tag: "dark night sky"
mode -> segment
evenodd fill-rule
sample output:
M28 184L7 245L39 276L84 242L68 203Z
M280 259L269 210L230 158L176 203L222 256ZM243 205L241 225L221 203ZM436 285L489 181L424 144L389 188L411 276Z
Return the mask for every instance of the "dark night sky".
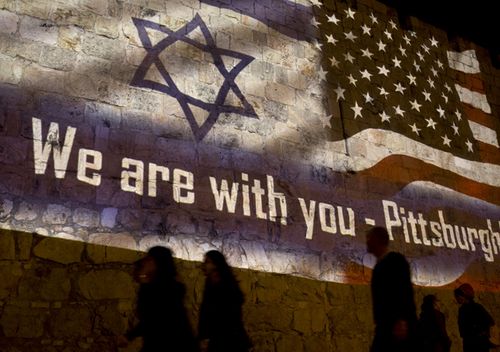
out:
M380 0L384 3L397 9L401 13L406 13L445 30L449 33L454 33L461 37L466 38L497 53L500 51L500 12L494 8L500 4L497 0L479 0L471 1L449 0Z

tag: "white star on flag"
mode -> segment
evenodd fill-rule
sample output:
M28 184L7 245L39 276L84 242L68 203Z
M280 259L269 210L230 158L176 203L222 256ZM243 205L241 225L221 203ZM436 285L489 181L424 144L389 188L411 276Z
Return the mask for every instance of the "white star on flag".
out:
M361 9L356 12L347 6L342 6L333 11L324 4L321 8L325 13L315 13L321 23L320 28L323 44L321 51L330 62L328 75L324 72L322 67L317 67L318 77L332 86L334 100L347 102L339 107L350 111L342 115L347 119L344 127L349 129L380 128L393 131L436 148L448 151L458 149L461 156L472 157L471 150L475 150L472 132L467 120L462 118L460 109L456 108L460 97L452 87L457 86L448 74L444 63L447 59L447 49L432 36L420 35L413 31L399 29L394 18L384 18L373 13L363 14ZM483 140L494 141L484 129L474 125L476 135L482 135ZM351 125L348 119L357 120L362 117L364 125ZM464 92L463 97L475 96ZM465 140L471 141L472 145L466 145ZM458 139L449 139L450 134ZM468 58L461 61L456 62L468 62Z

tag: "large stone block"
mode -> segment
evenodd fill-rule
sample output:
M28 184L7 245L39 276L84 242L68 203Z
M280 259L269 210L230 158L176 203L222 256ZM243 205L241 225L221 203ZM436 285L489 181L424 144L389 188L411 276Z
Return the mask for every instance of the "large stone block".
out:
M73 221L77 224L84 227L95 227L99 226L99 213L96 211L90 209L82 208L78 208L74 210L73 217Z
M52 334L58 338L76 338L88 336L90 335L92 328L92 323L93 317L89 309L84 306L72 306L68 307L64 307L51 314L50 327Z
M116 217L118 212L118 208L106 208L102 210L101 217L101 225L105 227L112 228L116 225Z
M0 220L3 219L5 219L10 215L13 208L13 203L12 201L8 199L3 198L1 199L0 200Z
M52 225L62 224L66 223L71 214L71 210L68 208L61 205L55 204L49 204L43 216L43 221L48 224L54 224Z
M29 260L31 256L31 252L33 240L33 235L30 233L18 233L16 234L16 238L18 253L18 259L21 260Z
M132 263L142 257L142 254L137 252L137 244L134 238L128 234L120 233L97 233L89 236L89 243L86 249L87 254L90 260L95 263L117 262Z
M288 331L292 328L293 314L294 308L288 306L272 304L261 304L257 305L247 312L247 325L253 329L262 328L271 328L280 331Z
M19 297L26 300L36 300L55 301L68 300L71 288L71 284L67 269L63 268L55 268L49 269L46 267L36 267L35 270L26 271L19 285Z
M91 125L96 126L103 123L106 127L113 128L119 128L121 124L122 115L120 109L114 106L108 104L104 104L97 102L88 102L85 106L85 121ZM91 66L90 69L94 69Z
M121 26L120 22L116 18L110 17L96 17L95 29L96 33L113 39L118 38Z
M117 335L125 333L128 324L128 320L126 315L117 307L113 305L106 305L100 307L97 311L98 323L98 327L104 331L109 331Z
M83 37L83 44L82 51L90 55L106 59L114 60L119 61L125 57L125 45L115 40L101 36L89 33L86 33Z
M68 26L60 27L58 41L58 46L63 49L69 49L77 52L81 51L81 45L82 39L81 39L84 32L80 27L70 25Z
M0 278L1 276L0 285L0 299L3 300L11 296L15 295L17 288L18 282L21 277L23 272L20 263L2 263L0 266Z
M0 234L0 260L14 260L15 258L15 245L14 236L12 232L6 231L1 231Z
M33 309L28 309L14 305L7 305L2 312L0 319L0 325L2 328L3 332L6 337L27 338L37 338L43 336L44 332L44 325L47 318L48 317L43 310Z
M107 270L94 270L80 276L78 282L80 291L86 299L94 300L117 299L132 299L136 296L135 287L132 278L130 275L123 271L106 269Z
M22 76L23 70L23 66L19 62L14 60L9 57L0 54L0 81L12 84L16 84L20 82Z
M19 19L19 17L14 13L9 12L4 10L0 10L0 32L11 34L15 33L17 30L17 26Z
M296 352L304 352L303 340L300 335L288 333L282 333L276 342L276 352L287 352L291 351Z
M16 10L19 15L23 14L41 19L47 19L52 8L53 3L52 1L44 0L33 1L27 0L20 0L15 2L16 4Z
M62 93L65 91L64 86L64 73L56 70L39 67L38 65L31 64L24 69L23 76L20 84L25 87L28 87L42 91L53 92L58 92Z
M34 255L40 258L51 260L59 263L66 264L80 262L82 253L85 245L81 242L76 241L58 240L50 238L46 238L41 241L34 247L33 251Z
M94 13L101 15L107 15L109 6L110 5L107 4L111 2L107 1L85 0L82 0L77 3L81 6L86 10L89 10Z
M19 207L14 216L15 219L19 221L31 221L37 218L39 213L41 212L41 207L37 204L30 203L23 201L19 206Z
M60 26L65 25L74 25L88 30L94 28L96 15L89 11L83 11L65 4L61 3L56 5L50 15L51 19Z
M309 336L305 338L304 349L306 351L327 351L331 350L330 348L331 342L331 338L327 338L327 336L321 335L312 335L314 336Z
M43 21L33 17L24 16L21 21L19 30L21 37L31 40L42 42L52 45L56 45L58 37L58 27L52 23L47 21Z
M293 316L293 329L304 335L310 335L312 331L312 312L307 308L299 308L294 311Z
M74 69L76 61L77 55L74 51L70 50L64 49L57 47L44 46L42 49L42 52L40 56L39 63L42 66L59 70L66 71L70 71Z

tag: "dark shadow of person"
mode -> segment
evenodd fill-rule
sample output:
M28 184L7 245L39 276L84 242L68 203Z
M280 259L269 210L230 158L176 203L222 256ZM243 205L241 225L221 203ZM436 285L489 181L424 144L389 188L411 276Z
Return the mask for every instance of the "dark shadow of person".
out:
M451 341L447 332L445 316L439 309L439 301L435 295L427 295L423 298L423 302L421 306L421 312L417 326L417 341L421 351L436 352L449 352L451 347Z
M471 285L466 282L454 290L455 299L460 306L458 314L458 322L459 330L463 343L463 352L487 352L491 348L496 347L490 341L490 330L495 324L491 316L482 305L474 301L475 294Z
M375 326L375 333L370 352L400 352L415 351L415 331L417 319L413 288L409 263L403 255L389 250L389 236L387 230L382 227L374 227L367 232L366 239L367 251L377 257L377 262L373 270L371 281L371 287L373 311Z
M202 268L206 277L202 301L200 311L198 332L199 334L200 348L202 352L245 352L249 350L251 346L250 340L245 330L242 318L242 305L244 301L244 296L234 275L223 254L215 250L211 250L206 253Z
M138 323L123 336L119 338L118 344L121 348L126 346L128 342L138 337L143 337L143 346L140 352L193 352L198 351L196 341L184 307L185 286L177 280L177 274L171 250L165 247L155 246L150 249L145 257L135 263L134 272L134 278L140 285L137 300L137 311Z

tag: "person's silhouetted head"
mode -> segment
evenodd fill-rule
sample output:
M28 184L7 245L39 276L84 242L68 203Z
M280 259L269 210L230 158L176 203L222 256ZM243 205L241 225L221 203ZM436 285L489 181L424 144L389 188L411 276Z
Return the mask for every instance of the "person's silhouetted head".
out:
M373 255L378 258L382 257L387 251L389 244L389 235L387 231L384 227L377 226L372 228L367 232L366 237L366 241L367 251Z
M436 309L438 309L438 305L437 307L438 302L437 298L435 295L429 294L431 295L426 295L423 299L423 301L421 307L421 311L424 312L430 312Z
M202 268L208 280L212 282L216 282L220 281L232 285L237 283L231 268L227 262L225 256L220 252L216 250L209 250L205 255L205 256Z
M461 304L472 301L474 298L474 294L475 296L474 290L470 284L466 283L464 283L454 290L454 293L456 301L460 304Z
M142 283L140 284L154 282L160 280L165 281L170 281L175 279L176 275L175 263L174 262L171 250L168 248L160 246L157 246L150 248L146 256L135 263L134 270L134 276L137 282Z
M169 248L164 247L160 246L156 246L149 249L148 256L154 260L156 267L156 273L157 277L164 279L171 279L175 278L177 274L172 252Z

